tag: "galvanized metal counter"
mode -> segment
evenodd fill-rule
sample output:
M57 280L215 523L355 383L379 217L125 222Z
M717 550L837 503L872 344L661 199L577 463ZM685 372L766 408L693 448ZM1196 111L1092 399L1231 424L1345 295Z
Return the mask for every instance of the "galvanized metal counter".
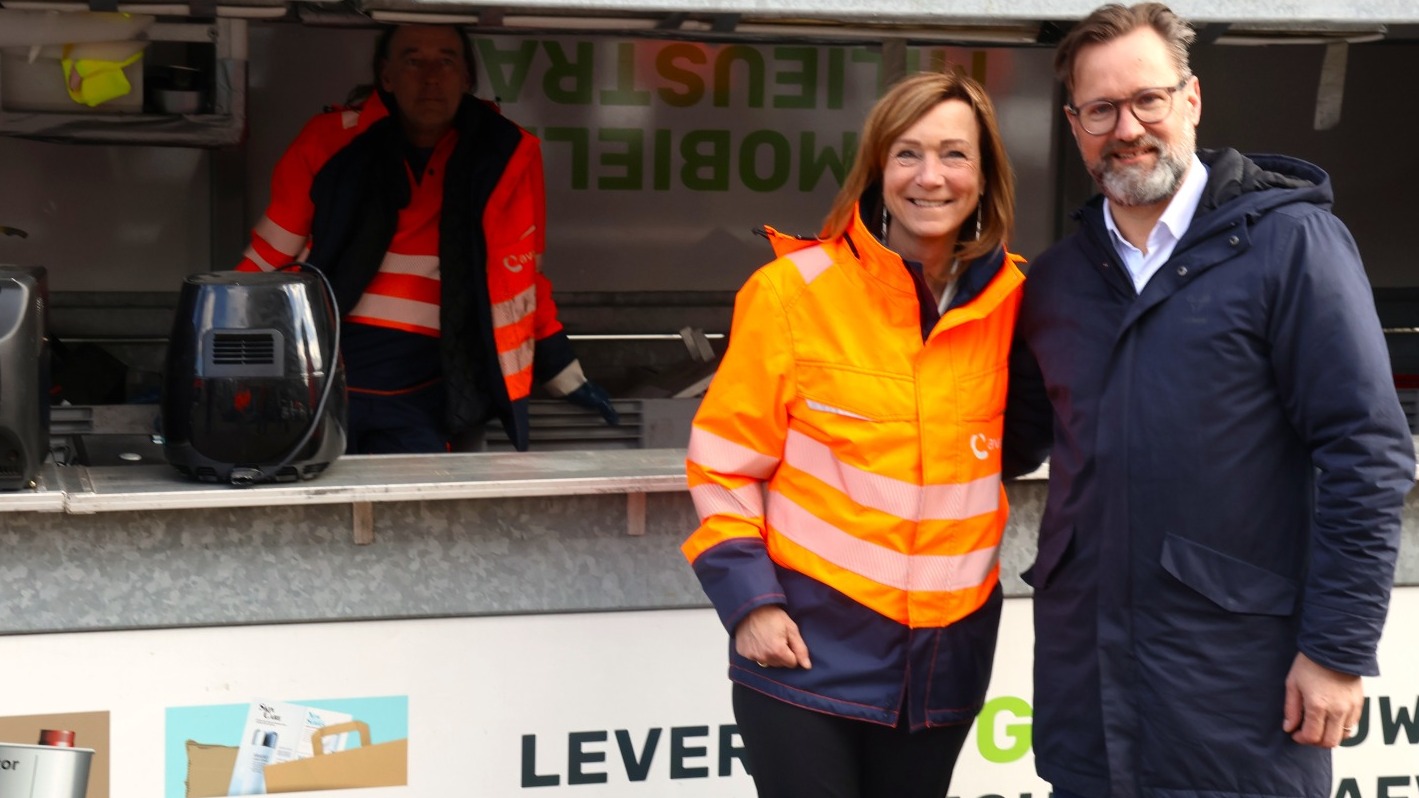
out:
M107 629L688 607L707 603L678 546L697 521L684 481L684 449L407 456L351 456L338 459L323 476L309 482L237 488L186 481L167 465L46 468L36 489L0 495L0 634ZM1025 480L1007 486L1013 512L1002 549L1002 580L1009 595L1029 594L1019 575L1034 559L1034 535L1045 496L1044 480ZM1407 507L1398 583L1419 585L1419 497L1412 493Z

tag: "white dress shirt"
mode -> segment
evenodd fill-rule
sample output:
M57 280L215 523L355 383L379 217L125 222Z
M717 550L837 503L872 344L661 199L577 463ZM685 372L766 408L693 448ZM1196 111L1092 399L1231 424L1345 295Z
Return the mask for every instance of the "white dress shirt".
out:
M1137 292L1141 294L1148 281L1170 257L1176 245L1190 225L1206 185L1207 170L1195 153L1185 179L1148 236L1146 254L1130 243L1120 232L1114 221L1109 200L1105 198L1103 207L1105 223L1117 252L1131 276Z

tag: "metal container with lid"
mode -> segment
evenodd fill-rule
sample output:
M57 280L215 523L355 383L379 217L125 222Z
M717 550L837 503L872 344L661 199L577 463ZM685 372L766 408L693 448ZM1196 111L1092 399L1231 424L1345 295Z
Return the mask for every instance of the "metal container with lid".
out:
M94 750L63 745L31 745L12 743L0 743L0 796L7 798L86 798L89 773Z

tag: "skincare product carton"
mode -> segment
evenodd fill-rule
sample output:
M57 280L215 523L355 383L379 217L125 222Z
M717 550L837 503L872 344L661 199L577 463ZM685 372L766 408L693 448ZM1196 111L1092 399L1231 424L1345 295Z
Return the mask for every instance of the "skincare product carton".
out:
M353 718L348 714L290 703L258 700L251 703L227 794L232 796L265 794L264 768L268 765L312 757L315 753L312 746L312 735L323 727L350 722ZM344 750L348 734L324 735L322 752L327 754Z

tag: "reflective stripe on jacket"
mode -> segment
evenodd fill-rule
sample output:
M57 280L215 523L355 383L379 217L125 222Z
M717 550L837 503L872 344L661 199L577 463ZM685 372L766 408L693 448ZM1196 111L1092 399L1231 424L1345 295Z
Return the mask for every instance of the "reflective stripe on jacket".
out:
M800 241L769 231L779 258L757 272L737 295L730 347L693 422L687 476L702 523L682 547L729 631L759 605L784 604L805 637L814 663L812 670L761 668L731 652L731 678L770 695L814 709L881 723L895 724L905 696L912 727L969 721L979 707L989 675L999 609L998 550L1008 510L1001 482L1001 438L1008 352L1022 283L1017 257L998 253L969 267L997 270L978 296L948 311L923 343L915 286L901 258L881 245L856 218L849 235L828 242Z
M549 282L540 272L545 243L545 201L540 146L536 138L525 132L481 214L487 246L487 281L498 361L510 401L515 403L531 394L532 382L535 343L561 331ZM409 175L410 202L398 212L397 227L376 275L353 308L345 309L350 321L436 337L440 334L439 228L444 194L443 178L458 135L451 131L436 147L420 181ZM311 224L316 212L309 195L316 174L339 151L388 113L376 93L360 108L327 112L312 119L278 162L273 176L271 204L255 227L239 271L270 270L303 257L310 251Z

